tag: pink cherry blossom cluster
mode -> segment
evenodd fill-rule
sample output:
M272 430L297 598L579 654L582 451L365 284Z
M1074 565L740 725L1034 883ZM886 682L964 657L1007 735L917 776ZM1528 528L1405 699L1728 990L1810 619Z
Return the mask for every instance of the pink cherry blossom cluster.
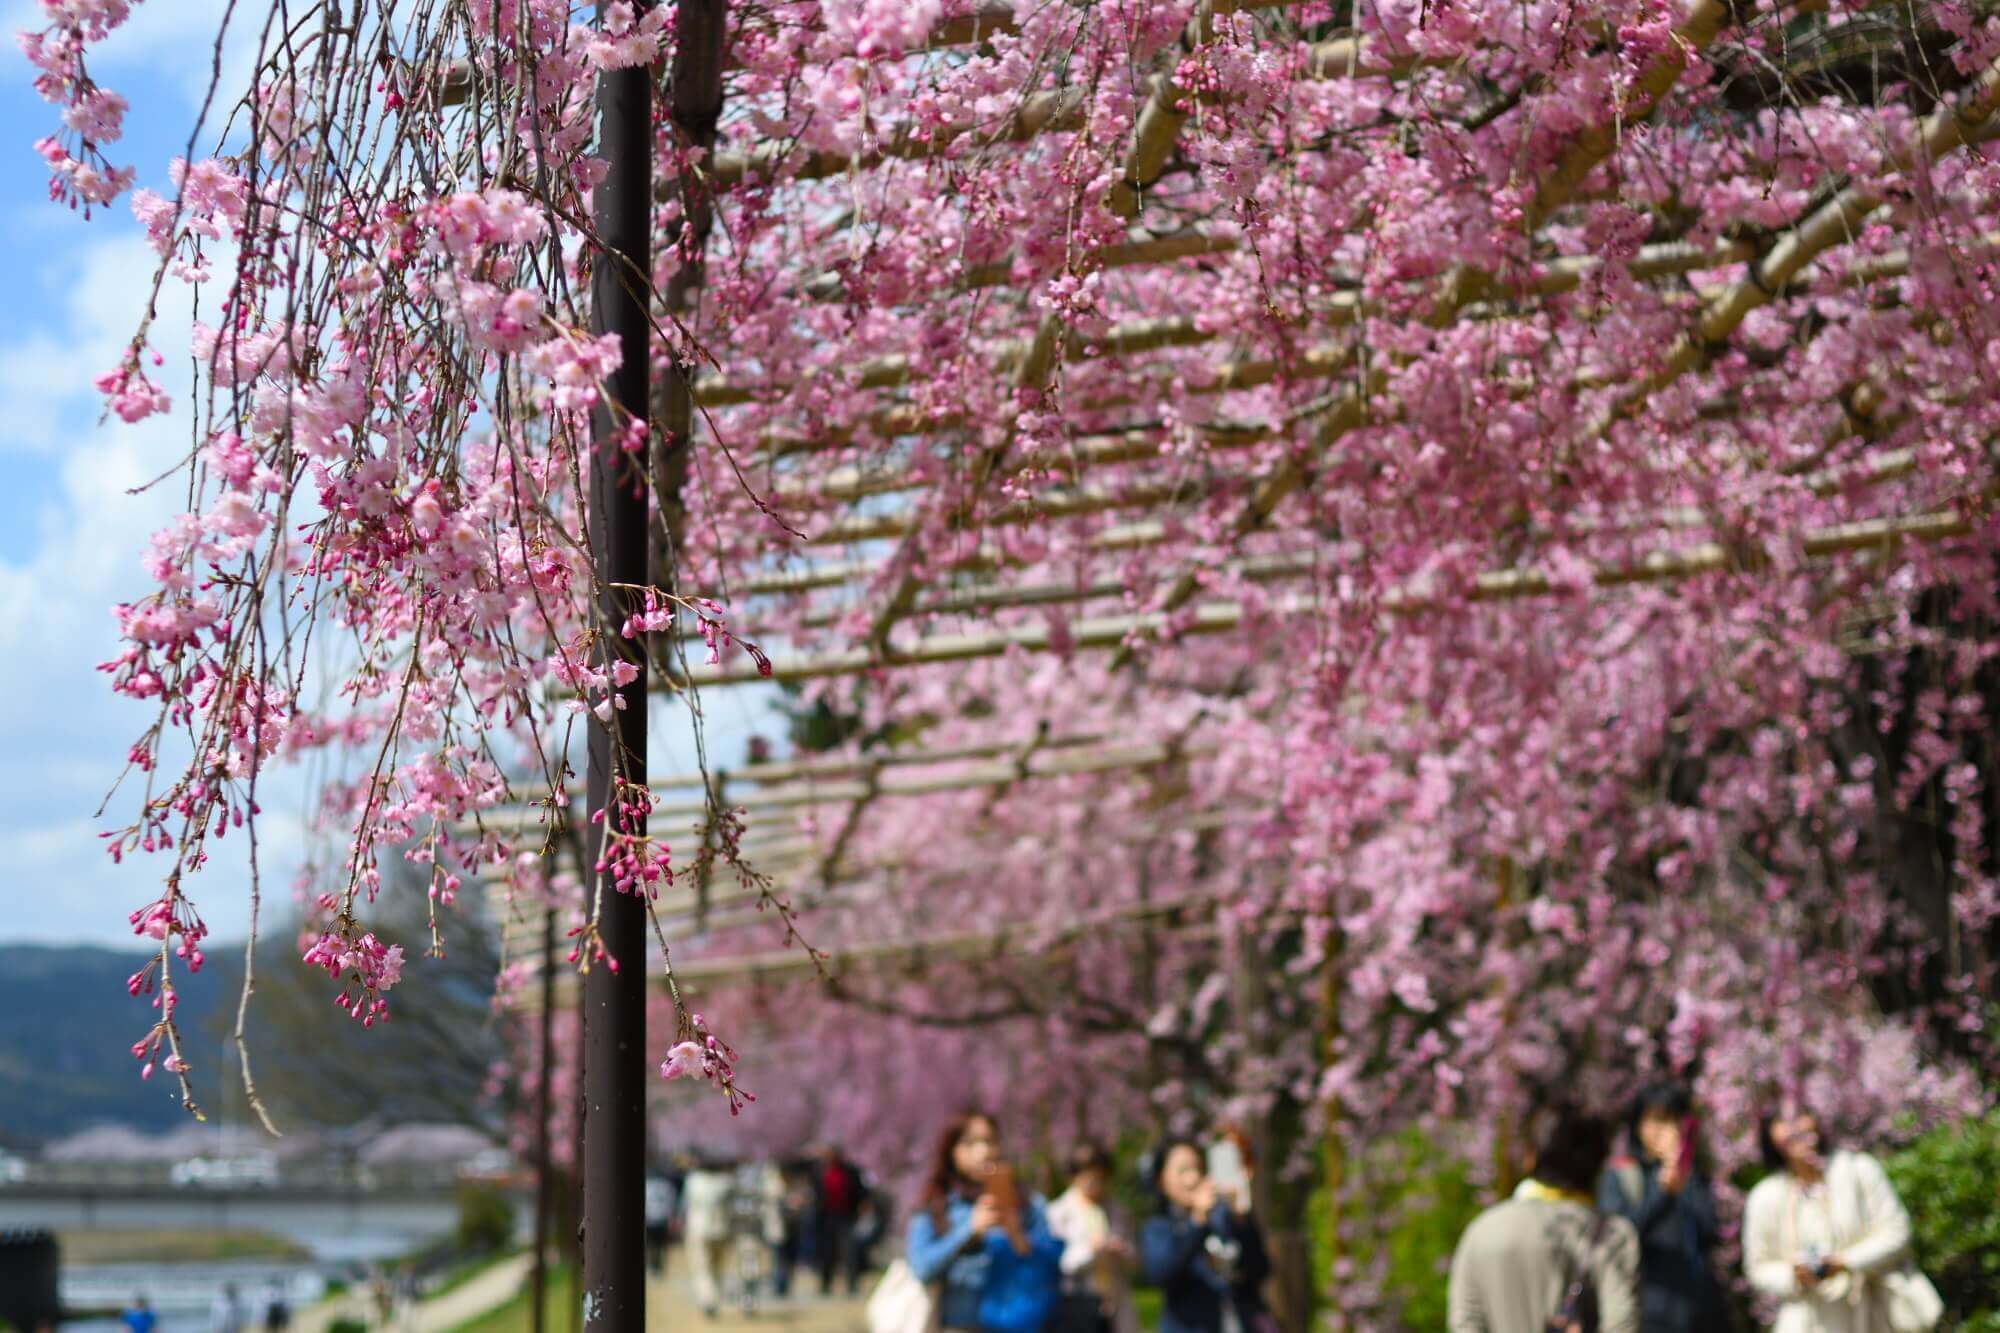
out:
M19 33L19 48L37 71L33 86L45 100L61 108L61 131L40 139L34 147L50 168L50 198L89 214L92 207L105 207L133 185L134 167L112 165L101 148L120 139L128 102L121 96L96 84L89 74L85 58L87 47L102 41L130 16L128 0L41 0L47 25L39 31Z
M345 931L325 931L301 954L305 964L321 968L343 985L334 1002L366 1027L390 1016L386 994L401 977L404 958L402 946L385 944L369 932L352 937Z
M739 1115L744 1106L756 1102L756 1097L737 1085L735 1071L738 1058L734 1051L708 1031L700 1014L687 1015L680 1038L669 1049L660 1067L660 1075L668 1081L691 1076L712 1083L725 1096L731 1116Z
M604 881L610 883L618 892L637 894L648 899L656 897L661 887L672 880L671 855L667 843L645 833L646 821L657 800L648 789L621 781L616 783L606 808L591 812L590 821L601 828L601 848L592 870ZM610 966L616 971L617 959L610 959Z

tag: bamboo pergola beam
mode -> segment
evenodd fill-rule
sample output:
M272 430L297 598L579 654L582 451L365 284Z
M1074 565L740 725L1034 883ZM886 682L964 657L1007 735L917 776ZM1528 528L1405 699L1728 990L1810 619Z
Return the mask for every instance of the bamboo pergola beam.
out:
M748 764L728 771L729 782L767 785L813 778L858 778L885 768L932 766L1001 757L1015 752L1020 741L997 741L926 749L889 749L864 755L819 757ZM700 771L679 771L647 776L649 790L704 786L708 780ZM1098 745L1105 739L1100 733L1082 732L1050 736L1041 746L1050 750L1070 750ZM544 783L515 783L511 788L516 805L546 801L551 791Z
M1110 270L1234 252L1240 243L1236 235L1200 224L1170 233L1155 234L1134 228L1126 240L1089 254L1086 258L1089 268ZM962 292L1013 284L1016 263L1011 257L972 265L958 280L955 287ZM815 300L834 300L841 294L844 284L840 273L827 271L808 281L803 291Z
M1208 397L1267 385L1286 377L1293 380L1331 376L1351 367L1355 349L1347 343L1321 342L1308 346L1289 359L1258 357L1220 362L1211 367L1207 376L1186 385L1184 392L1190 397ZM883 437L940 433L964 426L964 418L954 413L934 415L909 403L897 403L874 412L858 422L842 424L806 437L775 431L764 433L755 443L765 459L771 460L843 447L863 428ZM1129 391L1088 398L1070 405L1078 411L1102 411L1130 405L1138 401Z
M1061 334L1064 361L1200 345L1230 337L1234 331L1203 329L1194 317L1140 318L1116 324L1094 335L1068 329ZM1648 281L1721 266L1749 258L1755 249L1746 242L1725 241L1705 246L1669 241L1643 247L1628 264L1633 277ZM1599 255L1578 255L1553 258L1519 284L1520 296L1548 296L1575 290L1585 279L1608 265ZM743 381L711 373L697 382L699 401L706 408L739 405L782 390L784 383ZM860 362L846 381L850 387L869 389L893 388L908 383L915 363L908 355L896 354ZM1341 291L1327 299L1314 311L1321 325L1332 328L1350 327L1381 312L1379 305L1352 291ZM995 374L1014 376L1033 349L1033 341L1009 340L994 345L987 352ZM1217 374L1233 387L1250 387L1265 380L1245 382L1241 371L1233 375L1219 367ZM796 446L783 452L801 452Z
M1048 519L1086 516L1124 508L1150 508L1181 503L1202 491L1200 484L1191 479L1181 477L1140 481L1114 491L1095 488L1068 488L1005 505L979 518L981 526L1016 526ZM886 514L850 517L836 521L807 536L806 545L841 545L909 535L923 528L923 515L912 508ZM909 610L909 598L898 599L903 612Z
M798 571L776 573L744 582L741 590L747 595L779 595L870 580L888 570L888 560L817 565ZM1157 544L1165 538L1166 526L1157 520L1141 520L1108 528L1092 536L1086 545L1095 552L1111 552ZM955 571L991 570L1014 563L993 549L982 548L953 558L946 567Z
M845 502L929 486L928 479L912 479L907 468L877 467L844 467L809 483L784 478L772 490L769 497L776 506L791 507L828 502ZM1060 456L1036 458L1032 466L1049 471L1076 474L1093 468L1157 459L1168 428L1162 425L1136 425L1119 430L1094 433L1072 441ZM1215 450L1243 449L1271 437L1272 428L1266 423L1212 423L1191 428Z
M919 569L915 525L904 528L904 542L893 563L902 567L895 588L872 618L867 633L867 643L880 650L895 623L905 615L924 583ZM1039 394L1046 386L1059 360L1063 328L1055 312L1044 313L1034 340L1016 374L1016 394ZM1015 433L1011 423L998 441L983 448L975 458L961 497L945 515L947 531L958 532L970 521L976 509L977 500L1005 458Z
M1710 298L1697 322L1679 337L1657 370L1618 396L1587 434L1601 436L1615 421L1630 417L1657 393L1709 358L1712 349L1727 342L1751 312L1773 301L1803 269L1821 255L1856 238L1860 222L1884 202L1873 190L1850 185L1797 222L1765 253L1750 262L1743 278ZM1989 65L1961 97L1943 102L1926 118L1902 153L1903 165L1928 165L1965 145L2000 109L2000 60Z
M988 585L945 593L912 607L911 615L965 613L1009 607L1060 604L1123 595L1131 591L1123 582L1100 579L1082 584ZM748 581L742 586L747 595L786 595L865 582L882 574L884 563L862 561L818 564L804 570L776 574ZM1869 485L1908 474L1915 455L1905 449L1843 472L1844 482L1823 471L1811 473L1806 480L1815 493L1826 495L1857 478ZM1087 544L1092 551L1105 552L1156 544L1165 539L1167 527L1156 519L1112 527L1092 537ZM1872 417L1875 390L1862 383L1843 396L1844 424L1834 432L1834 442L1860 427L1857 411ZM1238 562L1236 573L1258 581L1291 576L1292 570L1273 566L1269 557ZM955 559L950 568L962 571L994 569L1009 564L994 551L983 549ZM807 615L799 624L810 629L834 623L846 613L840 610L822 610ZM1735 415L1736 407L1726 403L1706 410L1708 415ZM1870 429L1884 432L1890 423L1874 422Z
M1173 926L1206 922L1216 903L1211 896L1160 903L1128 906L1055 928L1023 924L996 931L971 931L808 954L802 947L674 965L674 980L682 986L747 982L776 983L855 974L888 967L918 967L935 962L974 963L1052 956L1110 929L1126 929L1145 924ZM574 1004L575 977L557 978L556 1003L563 1008Z
M1029 95L999 123L964 121L938 127L906 126L872 147L854 153L818 151L798 152L787 145L769 144L749 151L715 155L709 172L718 187L726 189L749 179L808 181L844 176L896 160L926 160L949 156L968 140L983 148L1005 143L1024 143L1041 136L1083 128L1089 99L1083 89L1064 87ZM1303 78L1322 82L1403 74L1423 63L1414 53L1387 53L1376 39L1347 37L1325 41L1308 48L1298 67ZM1256 0L1216 0L1202 7L1207 18L1259 6ZM1171 81L1163 74L1153 80L1155 90ZM1150 132L1156 136L1166 131L1158 127Z
M676 977L682 984L771 983L857 974L884 968L911 968L933 963L973 963L1055 955L1106 930L1204 920L1214 909L1214 898L1203 898L1124 908L1054 930L1024 924L996 931L968 932L836 950L814 957L797 948L731 958L706 959L676 968Z
M925 636L910 646L890 649L880 660L859 649L810 658L773 660L773 677L784 681L867 674L880 669L964 661L1000 656L1012 651L1050 651L1060 638L1066 651L1115 649L1168 630L1180 637L1234 632L1245 616L1238 603L1198 604L1186 624L1162 611L1077 620L1061 636L1044 623L976 633ZM1869 520L1809 530L1798 537L1800 551L1812 559L1863 550L1890 549L1903 540L1939 541L1966 534L1972 523L1962 506L1910 516ZM1633 562L1598 565L1591 573L1590 585L1607 589L1634 584L1665 583L1732 568L1750 572L1773 563L1769 553L1710 542L1686 549L1658 551ZM1468 602L1491 602L1551 594L1566 586L1535 569L1508 569L1476 575L1464 592ZM745 683L763 678L754 666L727 664L693 670L690 683L697 686ZM1386 612L1410 614L1437 606L1443 596L1411 590L1388 595L1382 606ZM1314 610L1313 599L1292 598L1273 604L1269 614L1284 616Z
M978 614L1002 609L1071 604L1122 597L1130 590L1122 579L1104 578L1081 584L1063 583L1019 585L988 585L942 593L913 606L911 616ZM1257 582L1269 582L1305 576L1326 565L1322 553L1233 562L1228 568L1233 575ZM806 616L801 623L810 628L834 621L837 613L825 612Z
M957 590L921 602L912 608L911 617L954 614L973 615L1026 606L1070 605L1123 597L1132 590L1124 579L1102 578L1085 583L1069 582L1019 585L993 584ZM1805 487L1823 498L1850 488L1872 486L1909 475L1915 470L1918 455L1915 449L1904 448L1880 453L1852 466L1817 471L1802 478ZM1307 552L1292 556L1265 557L1233 562L1227 568L1230 575L1257 582L1274 582L1304 577L1327 567L1324 552ZM1683 508L1660 515L1663 525L1693 527L1706 520L1699 510ZM845 612L828 610L807 614L798 623L807 629L835 623Z
M825 878L800 884L779 883L772 888L739 886L710 892L710 915L702 928L705 934L769 919L769 911L756 909L767 897L782 901L794 916L803 916L826 908L879 899L879 895L848 894L840 886L867 883L884 871L921 871L923 885L978 879L991 873L984 864L933 871L906 857L854 866L835 865ZM1208 807L1164 823L1111 837L1113 842L1153 841L1174 832L1207 832L1232 826L1245 812L1227 807ZM678 928L698 922L701 906L693 891L676 890L660 895L653 908L662 928L673 938ZM750 908L732 917L717 918L713 912ZM796 865L811 864L817 858L807 858Z
M1001 3L984 5L968 14L940 19L930 32L919 50L935 51L977 44L996 36L1017 34L1020 30L1012 6ZM460 105L469 100L474 80L469 64L457 60L438 72L438 104L446 107ZM736 68L733 52L724 56L724 68Z
M1104 199L1111 212L1129 222L1139 214L1145 190L1157 181L1163 173L1187 115L1180 105L1190 95L1178 86L1170 72L1157 76L1136 120L1132 139L1119 177ZM1213 42L1217 0L1200 0L1178 42L1167 53L1171 56L1190 54Z
M1240 510L1230 529L1236 542L1263 527L1279 504L1311 476L1339 438L1370 420L1370 402L1387 378L1378 368L1341 393L1317 425L1310 449L1288 456ZM1631 121L1644 120L1682 76L1695 56L1714 43L1732 20L1734 10L1728 0L1699 0L1674 30L1667 44L1634 81ZM1524 227L1533 232L1555 210L1571 200L1592 172L1612 154L1628 121L1622 116L1618 122L1586 127L1538 187L1531 207L1525 212ZM1464 308L1491 288L1492 276L1481 271L1460 267L1447 275L1428 322L1440 328L1455 323ZM1169 613L1187 604L1202 586L1199 570L1183 570L1158 604ZM1135 655L1126 647L1113 659L1114 670L1128 665Z
M735 806L768 811L850 803L868 797L896 798L972 790L1015 781L1091 775L1152 766L1184 756L1208 753L1211 747L1203 742L1152 742L1079 749L1061 747L1053 738L1046 748L1039 748L1023 759L976 763L942 775L902 778L878 773L872 781L841 783L757 793L737 799ZM482 814L476 826L491 831L540 828L544 815L532 809L498 807ZM651 815L655 820L706 815L707 802L685 801L658 804ZM469 821L458 826L467 830L476 827Z

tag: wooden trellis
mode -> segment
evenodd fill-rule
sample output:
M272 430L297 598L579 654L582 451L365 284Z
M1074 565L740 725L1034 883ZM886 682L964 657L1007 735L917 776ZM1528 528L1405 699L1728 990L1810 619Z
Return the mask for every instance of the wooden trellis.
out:
M1036 651L1111 651L1122 664L1138 642L1169 625L1179 634L1229 633L1243 617L1233 602L1197 604L1207 571L1186 569L1142 599L1143 611L1077 620L1064 634L1036 625L890 641L903 620L1095 601L1129 591L1115 580L1012 586L999 577L933 594L913 556L923 530L955 532L1125 510L1170 511L1223 485L1247 491L1226 532L1232 546L1261 531L1346 433L1393 418L1377 397L1387 378L1382 366L1362 366L1345 343L1314 343L1291 363L1220 361L1196 387L1220 391L1283 380L1348 380L1318 407L1311 443L1262 474L1220 479L1152 478L1102 488L1078 483L1030 502L981 510L988 483L1017 469L1007 452L1012 430L973 457L956 500L942 511L926 512L920 484L890 467L846 467L810 482L779 479L771 491L777 505L819 512L903 490L919 493L904 509L836 517L812 530L813 545L898 542L888 558L826 563L756 576L744 590L770 597L840 586L877 587L855 646L777 663L778 678L798 680ZM1790 290L1809 265L1849 241L1881 201L1851 187L1818 204L1767 245L1661 243L1644 247L1626 267L1636 280L1657 280L1741 263L1741 279L1697 291L1698 310L1656 374L1618 394L1597 424L1602 430L1693 369L1753 311ZM858 155L803 153L778 144L717 158L715 178L723 189L753 177L781 184L869 170L897 159L990 149L1078 126L1080 95L1060 88L1028 99L1003 125L951 125L920 139L894 137ZM1196 346L1221 340L1192 317L1142 319L1084 336L1044 316L1033 337L989 345L991 371L1021 388L1039 387L1063 360ZM1438 283L1424 317L1431 326L1509 315L1520 302L1578 289L1603 262L1591 255L1550 260L1522 285L1462 266ZM1136 217L1135 202L1163 173L1185 117L1186 94L1164 73L1151 79L1110 203L1119 216ZM1928 161L1992 134L2000 71L1991 67L1921 122L1903 154L1912 163ZM1702 0L1635 82L1629 115L1642 117L1733 21L1730 4ZM1799 533L1796 542L1808 557L1868 548L1901 538L1936 539L1963 533L1969 520L1960 509ZM1594 572L1599 586L1661 581L1764 562L1771 554L1712 541ZM1584 131L1536 187L1528 228L1554 217L1617 146L1615 126ZM1225 230L1197 227L1175 235L1134 234L1095 257L1105 267L1175 263L1232 252L1241 242ZM887 436L946 431L961 423L890 403L863 421L802 437L767 432L758 444L774 458L847 443L861 425ZM1419 63L1356 38L1340 38L1311 46L1300 67L1307 79L1398 76ZM1157 457L1162 432L1144 424L1079 440L1067 463L1076 472ZM1468 590L1474 599L1522 597L1552 590L1546 574L1529 568L1490 570ZM761 400L785 386L719 374L700 379L696 395L709 408ZM851 388L893 390L911 382L916 367L908 355L858 362L842 378ZM1317 565L1310 552L1238 560L1235 572L1259 581L1309 575ZM1253 445L1284 429L1283 422L1243 422L1202 427L1213 451ZM1380 313L1357 293L1339 291L1313 312L1323 329L1339 329ZM1144 518L1098 534L1089 545L1102 551L1157 543L1166 524ZM1843 271L1842 281L1862 287L1907 273L1909 254L1863 258ZM1250 5L1204 2L1182 36L1184 52L1210 41L1216 17ZM759 678L747 663L688 671L678 684L729 684ZM997 13L940 27L933 45L973 39ZM999 285L1009 265L992 262L968 273L964 286ZM1385 611L1421 610L1429 594L1413 589L1389 598ZM1005 560L982 548L955 568L1003 570ZM831 274L808 283L815 295L835 296L839 279ZM1906 472L1907 455L1874 471L1877 481ZM820 610L795 621L807 628L827 624L835 613ZM1282 599L1278 612L1309 607L1306 599Z
M1092 485L1086 473L1161 458L1167 427L1149 420L1083 435L1061 459L1034 462L1067 470L1069 487L1006 506L981 505L990 484L1020 472L1010 427L972 457L949 506L930 505L927 485L892 463L839 467L807 481L779 474L767 495L780 510L817 516L809 546L895 544L889 553L755 573L737 591L764 598L846 587L871 594L852 646L776 661L774 677L795 682L1034 652L1109 652L1122 665L1147 638L1232 633L1254 612L1235 600L1200 600L1213 575L1261 584L1306 580L1326 569L1328 553L1310 549L1258 555L1242 551L1350 432L1396 419L1381 398L1388 369L1328 335L1384 313L1357 291L1336 291L1317 302L1304 345L1288 358L1225 356L1189 379L1188 392L1218 394L1275 383L1321 384L1331 391L1310 406L1311 440L1264 471L1202 478L1163 476ZM830 843L786 831L748 850L781 874L806 869L803 883L820 891L854 873L842 860L869 806L882 798L981 788L999 792L1033 778L1142 770L1202 752L1198 741L1168 745L1038 733L1030 740L749 766L714 775L661 775L655 787L704 786L701 798L661 804L656 818L706 818L723 806L763 814L836 805L843 811ZM1223 490L1243 493L1225 528L1226 559L1207 569L1183 568L1140 598L1141 610L1075 619L1061 630L1033 623L891 640L902 622L1027 607L1081 605L1130 596L1124 580L1101 576L1065 582L1010 582L1008 557L984 544L928 569L917 558L919 536L1134 510L1138 516L1089 538L1090 551L1132 550L1166 541L1174 512ZM1738 280L1694 289L1695 311L1655 374L1614 393L1590 434L1600 433L1706 362L1754 310L1794 290L1809 267L1851 241L1883 201L1853 186L1815 204L1769 242L1649 243L1621 266L1633 280L1656 283L1741 264ZM969 151L988 152L1081 127L1087 104L1080 90L1062 87L1029 96L1002 120L892 136L860 153L818 153L774 143L714 156L707 185L719 194L753 181L774 188ZM1030 337L993 341L982 350L990 374L1018 389L1040 389L1065 362L1226 344L1230 337L1187 315L1130 320L1086 335L1044 314ZM1512 317L1539 299L1577 291L1605 266L1595 255L1548 259L1519 282L1461 264L1436 283L1421 311L1429 327ZM1163 71L1150 76L1106 206L1130 223L1170 166L1193 99ZM1810 560L1965 534L1992 495L1983 489L1919 513L1798 530L1784 545ZM1764 567L1785 553L1762 544L1713 537L1590 568L1590 586L1612 588ZM755 456L773 461L848 445L861 430L896 439L948 433L967 423L891 399L857 419L801 434L768 428L754 440ZM1697 0L1630 89L1627 118L1642 119L1740 15L1728 0ZM1901 153L1918 165L1995 134L1999 66L1987 69L1921 121ZM1244 243L1231 229L1200 225L1161 235L1139 228L1089 258L1102 269L1193 263L1238 252ZM1524 227L1535 232L1578 199L1585 179L1617 149L1617 125L1583 130L1537 183ZM1380 600L1383 614L1417 615L1451 594L1473 601L1501 601L1577 590L1531 565L1487 570L1461 589L1400 588ZM1307 80L1404 77L1424 62L1373 40L1341 36L1300 51L1294 73ZM1805 475L1803 485L1819 495L1908 476L1917 459L1908 449L1876 453L1862 467ZM777 379L720 373L697 378L693 397L705 410L766 401L792 387ZM1192 426L1215 457L1254 447L1292 430L1292 421L1218 421ZM991 6L938 24L927 49L969 45L1016 29L1011 9ZM911 355L862 360L841 372L845 388L896 393L921 375ZM1260 6L1246 0L1202 0L1170 57L1194 52L1214 39L1217 18ZM1908 250L1863 258L1840 270L1840 283L1863 288L1910 272ZM674 687L735 684L763 678L748 662L662 673ZM741 906L744 890L706 891L662 910L709 925L708 909ZM1846 386L1842 432L1875 429L1872 385ZM1007 258L970 266L954 291L1009 286L1014 266ZM1287 616L1323 610L1314 595L1271 596L1253 614ZM490 814L482 827L525 831L550 818L546 809ZM1703 529L1708 516L1687 510L1651 514L1655 529ZM812 299L838 299L843 279L831 271L804 281ZM901 509L837 511L901 492L911 496ZM800 628L825 628L839 615L823 609L790 618ZM935 574L978 574L977 583L932 590ZM967 761L958 772L910 777L902 770ZM471 82L461 74L445 78L446 101L465 96ZM1130 402L1102 396L1073 406L1095 414ZM776 976L775 966L744 962L743 975ZM1613 388L1582 371L1572 388ZM1703 411L1726 417L1736 406L1724 400ZM522 802L549 795L521 788Z

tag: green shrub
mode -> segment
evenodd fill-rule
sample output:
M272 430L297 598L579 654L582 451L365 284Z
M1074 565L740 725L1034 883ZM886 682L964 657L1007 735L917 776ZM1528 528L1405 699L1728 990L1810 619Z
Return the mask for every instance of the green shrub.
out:
M329 1322L326 1329L326 1333L368 1333L368 1326L365 1320L352 1317L340 1317Z
M458 1214L456 1238L461 1248L479 1252L497 1251L511 1243L514 1227L513 1206L503 1193L490 1185L467 1183L460 1185L456 1195Z
M1420 1131L1413 1129L1367 1147L1365 1196L1346 1204L1352 1214L1388 1221L1369 1238L1367 1229L1348 1246L1356 1271L1368 1272L1378 1260L1384 1264L1384 1292L1389 1314L1402 1328L1441 1329L1446 1324L1447 1268L1459 1235L1481 1208L1479 1193L1463 1160L1438 1148ZM1308 1208L1315 1272L1323 1283L1331 1280L1332 1256L1331 1212L1325 1190L1316 1190Z
M1912 1220L1917 1259L1946 1302L1949 1326L1966 1333L2000 1333L2000 1110L1983 1117L1930 1131L1887 1159L1884 1164Z

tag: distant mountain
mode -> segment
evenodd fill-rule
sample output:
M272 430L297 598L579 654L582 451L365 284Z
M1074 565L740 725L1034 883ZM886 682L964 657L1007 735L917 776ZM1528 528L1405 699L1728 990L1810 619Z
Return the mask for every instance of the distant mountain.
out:
M105 1122L149 1130L170 1130L186 1122L171 1076L142 1081L129 1047L149 1028L153 1014L146 1001L127 995L125 980L145 962L146 953L94 947L0 945L0 1143L27 1147ZM214 1078L213 1017L235 997L224 966L207 970L182 990L178 1013L183 1032L203 1047L196 1064Z
M494 1015L491 1002L499 966L498 931L480 910L446 913L438 922L443 957L422 957L430 932L425 895L401 890L374 906L369 925L409 949L403 975L391 998L392 1020L365 1029L332 1003L336 990L323 972L300 963L296 927L270 926L258 945L258 985L247 1030L259 1096L285 1126L335 1128L365 1123L484 1123L506 1115L511 1087L490 1090L497 1068L508 1068L510 1024ZM151 955L141 950L0 944L0 1145L30 1147L105 1123L155 1133L189 1124L174 1078L160 1070L143 1082L129 1048L147 1033L156 1015L148 1000L128 996L125 982ZM241 944L214 945L199 976L178 975L177 1021L196 1099L216 1123L249 1123L232 1037L243 965ZM392 1069L422 1076L384 1077Z

